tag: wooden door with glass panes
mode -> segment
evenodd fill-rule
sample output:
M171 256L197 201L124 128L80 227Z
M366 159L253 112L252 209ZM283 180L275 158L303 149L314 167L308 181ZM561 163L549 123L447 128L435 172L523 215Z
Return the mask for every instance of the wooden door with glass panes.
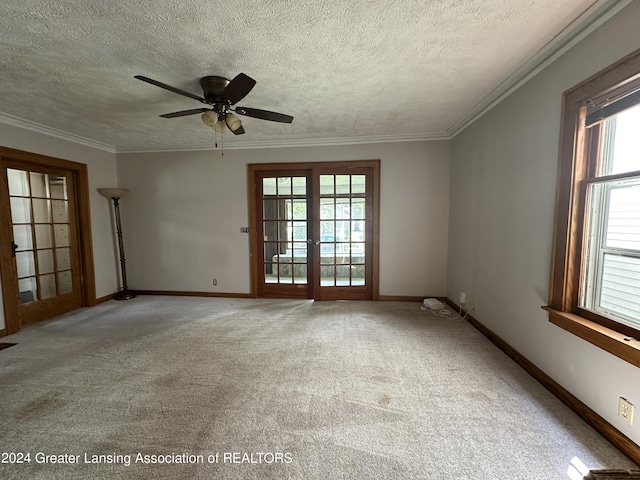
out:
M259 293L260 297L311 298L312 293L311 276L311 266L308 260L311 248L311 220L308 216L311 212L311 172L307 170L282 170L276 171L257 172L257 198L260 204L259 213L260 245L258 254L261 267Z
M304 164L305 168L286 168L281 164L249 165L250 185L253 192L253 208L250 212L252 227L252 288L258 297L311 298L319 300L352 299L377 299L377 274L375 226L377 222L377 196L375 192L376 169L378 162L331 163Z
M331 168L317 169L314 179L316 195L314 201L317 214L314 259L316 267L314 271L314 298L320 300L351 299L372 299L373 245L373 176L370 168Z
M11 228L11 247L14 267L11 271L15 288L19 326L27 325L83 306L77 231L73 172L64 170L35 165L31 167L23 163L5 160Z

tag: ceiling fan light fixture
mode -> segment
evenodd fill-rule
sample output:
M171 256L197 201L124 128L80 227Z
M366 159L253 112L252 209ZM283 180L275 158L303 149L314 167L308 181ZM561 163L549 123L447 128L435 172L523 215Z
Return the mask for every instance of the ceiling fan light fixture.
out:
M229 128L233 131L235 131L242 126L242 123L240 119L234 115L230 113L226 115L226 123Z
M217 117L217 113L211 110L202 114L201 117L204 123L208 126L212 128L214 128L216 123L218 119Z
M226 128L226 124L224 118L225 117L219 117L213 127L215 131L219 133L223 133L224 132Z

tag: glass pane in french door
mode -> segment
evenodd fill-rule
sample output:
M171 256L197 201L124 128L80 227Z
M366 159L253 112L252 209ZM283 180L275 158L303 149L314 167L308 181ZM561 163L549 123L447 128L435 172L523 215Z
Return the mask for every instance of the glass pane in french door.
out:
M320 253L320 287L361 286L365 285L366 272L365 257L365 230L366 214L366 175L356 174L322 174L320 178L320 212L319 239Z
M304 285L308 283L307 253L308 241L307 182L307 178L303 176L279 176L262 179L262 227L264 264L263 279L265 284L279 284Z
M7 168L8 185L14 242L15 259L17 269L20 303L25 304L67 293L72 290L73 276L69 250L69 210L66 180L65 176Z

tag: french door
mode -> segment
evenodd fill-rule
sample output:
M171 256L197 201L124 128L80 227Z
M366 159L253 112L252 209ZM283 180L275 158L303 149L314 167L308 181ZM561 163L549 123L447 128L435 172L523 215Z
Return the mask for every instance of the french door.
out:
M96 302L86 301L83 278L87 271L82 268L82 259L77 199L77 171L63 168L67 162L63 161L40 164L5 157L1 158L0 193L2 225L0 231L2 262L2 288L5 307L6 333L13 333L21 327Z
M300 165L250 165L252 256L252 294L261 297L310 298L321 300L344 299L377 299L377 201L379 162L338 162Z

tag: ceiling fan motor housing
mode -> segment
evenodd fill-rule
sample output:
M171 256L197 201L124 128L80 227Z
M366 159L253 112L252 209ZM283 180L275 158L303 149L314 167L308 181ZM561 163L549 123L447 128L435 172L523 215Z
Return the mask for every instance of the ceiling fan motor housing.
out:
M217 76L207 76L200 79L201 87L202 87L205 99L211 104L218 103L223 101L221 95L226 87L230 82L229 80L223 77Z

